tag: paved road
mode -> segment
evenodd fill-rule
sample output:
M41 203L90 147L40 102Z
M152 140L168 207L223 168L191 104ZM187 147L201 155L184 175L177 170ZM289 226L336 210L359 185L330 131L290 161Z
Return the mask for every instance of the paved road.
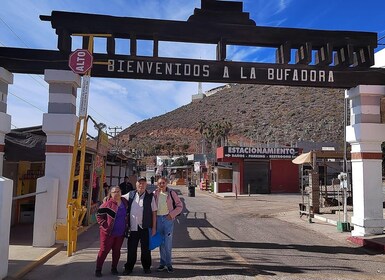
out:
M170 275L166 272L154 272L150 275L143 274L138 262L131 279L158 279L167 278L182 279L186 278L205 279L385 279L385 257L358 248L348 243L335 231L336 236L326 237L330 232L319 232L317 226L311 225L295 216L300 198L296 195L262 195L236 198L219 198L204 192L197 191L196 197L187 197L187 191L182 187L181 195L186 207L183 213L178 219L175 230L174 249L174 263L175 273ZM24 279L93 279L95 260L98 250L98 234L97 227L92 227L80 237L79 250L70 258L66 258L66 252L61 252L43 265L26 275ZM110 255L105 264L103 279L124 279L129 277L113 276L109 274ZM158 265L158 249L153 252L153 267ZM124 265L125 249L122 253L121 265Z

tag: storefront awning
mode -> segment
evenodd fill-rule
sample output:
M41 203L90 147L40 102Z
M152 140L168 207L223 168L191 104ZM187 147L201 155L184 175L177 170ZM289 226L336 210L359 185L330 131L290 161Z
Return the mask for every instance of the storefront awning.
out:
M312 162L312 153L310 152L306 153L305 153L298 156L291 161L295 164L304 164L308 163L311 164Z

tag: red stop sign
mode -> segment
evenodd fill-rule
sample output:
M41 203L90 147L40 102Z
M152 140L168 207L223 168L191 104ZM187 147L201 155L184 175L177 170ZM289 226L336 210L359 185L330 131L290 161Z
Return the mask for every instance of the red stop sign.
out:
M72 71L77 74L84 74L89 70L92 68L93 58L92 54L86 49L78 49L69 55L69 66Z

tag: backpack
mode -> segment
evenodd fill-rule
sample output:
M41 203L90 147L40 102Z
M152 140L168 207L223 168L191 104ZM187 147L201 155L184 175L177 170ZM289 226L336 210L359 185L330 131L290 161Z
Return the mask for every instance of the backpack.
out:
M173 192L175 191L171 190L170 189L170 194L173 204L173 209L177 208L176 207L175 201L173 196L172 193ZM181 213L180 213L176 216L180 216Z

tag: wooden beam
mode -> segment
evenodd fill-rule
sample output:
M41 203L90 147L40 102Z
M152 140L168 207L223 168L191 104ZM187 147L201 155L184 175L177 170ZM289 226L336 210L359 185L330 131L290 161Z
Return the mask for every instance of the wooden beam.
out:
M358 66L369 67L372 65L374 65L374 50L372 49L368 46L364 47L362 47L357 49L355 52L355 65Z
M155 36L154 35L153 44L153 57L159 57L159 42L157 37Z
M114 55L116 51L115 48L116 47L115 44L115 38L113 37L107 37L107 47L106 45L107 54Z
M130 36L130 55L134 57L138 56L137 55L137 42L136 35L134 34Z
M59 50L65 53L69 53L71 52L72 44L72 39L70 35L70 32L66 29L59 29L57 30L58 38L58 44L57 46Z
M333 88L351 88L361 84L372 85L385 85L385 69L379 68L369 68L365 69L350 67L346 69L333 66L320 67L313 65L241 62L206 60L158 57L160 58L139 56L130 58L126 55L111 55L104 53L93 53L94 63L92 70L92 77L154 80L166 80L200 82L231 83L275 85L302 86ZM58 51L0 47L0 66L13 73L43 74L46 69L70 70L68 64L68 54Z
M324 46L323 46L316 52L315 59L315 65L320 66L326 66L330 65L333 61L333 49L332 44L329 43Z
M307 42L299 48L296 52L296 64L309 64L312 60L312 44L309 42Z
M353 64L354 64L354 55L353 46L349 44L350 45L348 45L337 50L334 54L334 64L335 66L348 67Z
M125 39L130 38L133 31L138 40L152 40L155 33L159 41L211 44L216 45L221 38L226 38L226 45L254 46L278 48L283 45L283 42L290 41L291 48L297 49L307 43L311 43L313 50L318 50L328 44L333 45L334 50L340 49L350 45L355 49L368 46L374 50L377 46L377 34L373 32L337 31L316 30L291 28L262 27L253 25L233 24L224 24L212 22L191 22L147 19L140 18L118 17L100 15L53 11L51 17L44 17L50 20L53 28L58 29L65 28L73 33L114 34L116 38L121 38Z
M228 2L221 1L203 0L201 1L201 5L202 9L207 10L211 10L230 11L235 11L242 12L243 8L243 3L241 2L228 1Z
M82 39L82 49L88 49L89 45L90 37L88 36L83 36Z
M227 54L226 45L226 40L222 38L218 43L217 45L216 56L216 60L219 61L225 61L226 59Z
M291 58L291 47L289 42L285 42L284 44L280 45L276 51L276 63L281 64L287 64L290 62Z

